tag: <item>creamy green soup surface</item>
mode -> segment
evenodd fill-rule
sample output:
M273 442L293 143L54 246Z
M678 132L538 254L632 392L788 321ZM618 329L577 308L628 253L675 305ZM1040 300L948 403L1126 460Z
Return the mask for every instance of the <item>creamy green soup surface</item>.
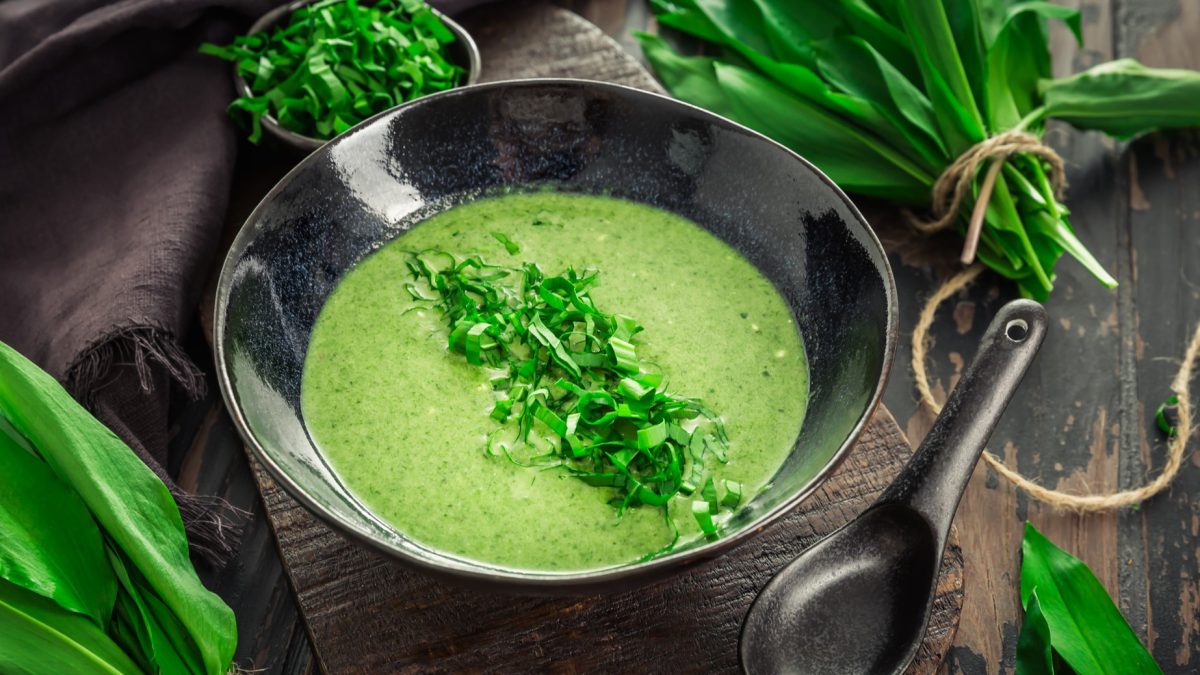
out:
M600 279L590 294L601 311L634 316L646 329L634 337L643 364L654 364L664 374L672 392L700 399L724 419L730 440L727 464L712 464L715 477L744 484L743 504L770 481L795 442L804 414L809 380L801 339L788 307L771 283L730 247L684 218L640 204L604 197L533 192L483 199L450 209L418 224L349 271L325 303L313 330L302 383L302 411L310 432L345 485L378 516L425 545L460 556L512 568L539 570L584 570L632 562L671 543L673 532L659 507L628 508L620 518L609 502L613 490L589 486L557 469L538 471L484 453L486 438L499 424L488 415L495 400L486 371L447 349L447 328L438 311L415 301L405 289L407 252L436 248L464 257L479 254L492 263L516 266L531 260L553 275L569 267L599 269ZM681 531L680 545L701 535L686 499L673 499L668 514ZM503 232L521 247L510 255L491 233Z

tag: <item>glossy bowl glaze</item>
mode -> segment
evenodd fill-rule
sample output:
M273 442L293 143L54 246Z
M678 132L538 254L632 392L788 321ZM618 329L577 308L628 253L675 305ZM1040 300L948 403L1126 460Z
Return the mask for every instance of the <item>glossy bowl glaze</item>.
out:
M896 296L892 275L880 243L849 199L811 164L775 142L723 118L666 97L616 85L576 80L526 80L478 85L427 96L384 113L320 148L289 173L261 202L237 236L224 263L217 292L214 340L220 387L231 414L252 451L291 495L338 531L406 563L462 580L539 591L593 591L659 577L736 546L800 503L835 469L879 402L896 341ZM536 187L612 196L647 204L688 217L738 250L773 282L793 310L805 342L811 386L807 417L794 448L771 485L734 516L719 541L699 541L654 560L580 572L517 571L439 552L411 539L374 516L339 480L306 430L300 403L302 371L311 330L326 298L350 267L431 214L480 197Z
M472 37L462 26L437 10L431 7L431 11L442 20L445 25L455 35L456 41L447 47L446 57L450 62L463 68L465 72L463 86L474 84L478 80L481 69L480 53ZM301 157L325 144L327 140L300 134L284 127L270 115L264 115L260 120L265 132L276 145ZM272 30L299 8L316 3L322 0L299 0L275 8L258 19L248 31L248 35ZM233 69L235 87L239 96L255 96L235 63Z

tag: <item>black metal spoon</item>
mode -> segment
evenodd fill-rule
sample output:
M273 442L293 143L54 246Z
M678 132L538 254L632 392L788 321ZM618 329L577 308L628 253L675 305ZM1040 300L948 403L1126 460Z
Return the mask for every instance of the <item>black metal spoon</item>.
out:
M985 333L976 357L959 382L920 448L884 494L864 514L802 553L775 576L754 601L743 624L739 649L742 668L753 675L783 673L828 673L837 675L899 673L913 660L928 621L941 559L954 513L985 444L1041 344L1046 330L1046 313L1040 304L1020 299L1002 307Z

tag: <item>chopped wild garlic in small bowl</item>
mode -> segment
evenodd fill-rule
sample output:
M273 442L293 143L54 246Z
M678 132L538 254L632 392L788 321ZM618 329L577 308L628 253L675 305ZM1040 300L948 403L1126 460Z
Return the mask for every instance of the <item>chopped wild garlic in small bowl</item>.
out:
M203 44L199 51L233 62L236 87L240 96L228 107L231 115L250 129L249 141L259 143L264 129L283 144L306 153L371 116L420 96L476 82L480 68L479 50L465 29L421 0L383 0L379 2L359 2L355 0L301 0L270 11L229 45Z

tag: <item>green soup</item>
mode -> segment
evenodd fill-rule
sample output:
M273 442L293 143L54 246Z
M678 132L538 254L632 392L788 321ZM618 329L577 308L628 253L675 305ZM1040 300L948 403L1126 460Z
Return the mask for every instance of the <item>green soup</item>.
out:
M642 362L656 364L678 394L698 398L723 417L730 440L727 463L715 467L715 478L742 482L747 500L769 482L794 444L805 411L808 383L803 345L788 307L771 283L727 245L686 219L650 207L616 199L542 192L485 199L457 207L426 220L353 267L329 297L314 327L302 380L302 409L309 431L345 484L373 512L405 534L435 549L507 567L541 570L579 570L632 562L671 543L673 531L660 508L634 507L618 518L610 488L594 488L557 470L537 471L484 453L486 438L498 425L489 415L494 399L486 371L447 349L447 329L438 312L414 301L404 287L411 278L404 264L408 251L439 248L462 257L480 254L493 263L515 265L531 260L552 274L571 266L598 268L601 279L590 295L602 310L636 317L646 329L635 337ZM701 535L686 500L674 499L667 512L681 532L680 544ZM491 233L501 232L520 245L520 252L510 255Z

